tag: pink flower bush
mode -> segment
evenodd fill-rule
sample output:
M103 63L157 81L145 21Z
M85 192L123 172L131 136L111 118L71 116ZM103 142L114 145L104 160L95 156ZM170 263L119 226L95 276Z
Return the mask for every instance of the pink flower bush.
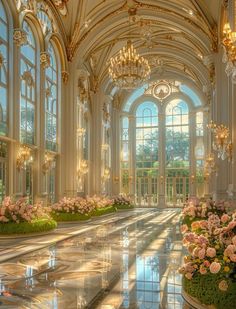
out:
M234 275L236 270L236 212L227 212L229 205L227 202L222 202L214 203L213 201L200 203L201 207L197 201L195 204L190 202L183 210L183 218L188 220L183 220L183 225L180 227L183 234L183 245L186 247L188 254L184 259L184 265L178 270L186 279L191 280L194 278L195 274L206 275L211 274L215 275L220 274L221 278L224 279L224 275L227 280L221 280L218 287L222 291L226 291L228 288L228 283ZM206 216L203 218L203 214Z
M118 195L120 196L115 196L113 199L114 205L123 205L130 206L131 208L132 204L132 200L128 197L123 195Z
M96 196L84 198L80 197L66 198L67 197L62 198L59 202L51 206L52 211L56 213L67 213L78 214L76 213L83 214L88 214L97 209L101 208L105 208L112 205L114 201L110 199L105 197L101 197L94 195Z
M230 206L231 205L227 202L223 201L215 202L211 200L200 200L196 198L191 198L188 202L183 209L182 214L182 224L186 224L194 230L197 230L199 227L200 221L202 221L201 224L204 225L206 220L211 216L215 215L221 218L218 220L224 221L224 223L229 221L229 217L226 213Z
M38 203L34 205L29 205L27 202L26 198L21 198L15 202L9 197L6 197L3 201L0 207L0 223L15 222L15 223L26 222L31 222L42 217L48 217L48 215L50 211L47 207L42 207L41 203Z

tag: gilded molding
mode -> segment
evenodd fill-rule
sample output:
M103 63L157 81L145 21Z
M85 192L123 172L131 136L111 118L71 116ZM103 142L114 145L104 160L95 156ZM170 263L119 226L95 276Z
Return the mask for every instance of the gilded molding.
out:
M14 28L13 36L13 40L15 44L19 47L23 45L26 45L28 42L27 38L27 34L24 30L20 28L16 28L15 30Z
M62 76L62 80L64 84L67 84L69 79L69 73L67 71L63 71L61 72Z

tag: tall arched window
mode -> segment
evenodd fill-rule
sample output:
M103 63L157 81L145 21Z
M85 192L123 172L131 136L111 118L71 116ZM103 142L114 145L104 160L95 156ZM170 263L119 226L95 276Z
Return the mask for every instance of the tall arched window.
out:
M36 98L36 51L36 44L34 36L31 27L25 20L23 23L23 29L27 34L27 39L28 41L26 45L21 46L20 51L20 67L21 85L20 108L20 139L22 143L35 144L35 120Z
M166 190L167 200L171 202L176 202L176 199L183 201L189 192L189 171L190 161L189 150L190 146L189 135L189 111L188 106L183 100L175 99L168 104L166 108Z
M46 69L45 84L45 122L45 131L46 149L53 151L57 151L57 131L58 131L57 127L58 105L58 65L56 56L54 48L50 42L48 50L50 57L50 66Z
M136 114L136 191L140 196L151 195L157 196L157 180L159 164L158 161L158 110L156 105L152 102L144 102L137 107Z
M121 123L121 192L124 193L128 194L129 192L129 121L128 117L123 117Z
M0 119L0 135L6 135L8 132L8 86L9 88L8 81L8 74L9 52L9 34L8 36L9 27L6 12L4 7L2 1L0 1L0 108L1 112Z

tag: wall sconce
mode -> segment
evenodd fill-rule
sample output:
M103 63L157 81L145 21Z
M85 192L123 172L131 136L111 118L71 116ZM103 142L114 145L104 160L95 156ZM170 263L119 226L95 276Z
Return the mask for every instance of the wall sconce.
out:
M84 128L78 128L77 131L77 133L79 137L83 137L86 132L86 129Z
M103 151L107 151L109 148L109 144L105 143L107 144L102 144L102 146L101 146Z
M213 138L214 138L212 146L213 150L217 151L218 155L218 158L220 158L224 161L227 157L229 162L233 161L232 160L233 145L231 141L229 141L230 135L230 133L229 128L223 125L218 125L212 121L211 121L209 125L206 126L213 132Z
M164 182L164 176L162 174L160 177L160 183L163 184Z
M43 173L45 174L53 167L53 163L55 159L55 155L52 154L48 152L46 152L44 156L44 162L42 166Z
M191 178L191 183L192 185L195 181L195 175L191 175L190 180Z
M83 175L87 174L89 169L88 165L88 161L86 160L81 160L80 162L80 166L78 172L78 173Z
M119 177L117 176L116 175L113 179L114 183L117 184L119 183Z
M133 176L132 175L128 177L129 183L131 183L132 185L133 181Z
M16 161L17 169L19 170L23 168L25 169L27 164L28 163L32 163L33 159L32 155L31 151L32 152L31 148L25 145L21 145L19 149L19 150Z
M105 180L109 180L110 178L110 169L109 168L105 168L104 171L103 179Z

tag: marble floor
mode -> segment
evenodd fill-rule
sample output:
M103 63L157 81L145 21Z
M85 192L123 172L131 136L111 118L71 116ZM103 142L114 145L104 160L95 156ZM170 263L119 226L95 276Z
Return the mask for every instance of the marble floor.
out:
M182 261L183 251L179 229L179 211L172 209L163 210L145 209L138 209L131 211L114 214L78 226L62 227L55 232L61 234L63 230L68 234L64 240L60 238L55 241L55 234L49 235L45 244L37 244L36 238L17 240L0 241L2 254L4 255L4 244L8 249L18 245L23 249L27 247L27 240L36 244L30 252L20 251L13 256L12 251L8 257L5 255L0 266L0 308L80 309L84 308L99 309L122 309L126 308L149 309L173 309L190 308L183 300L181 296L181 276L176 272Z

